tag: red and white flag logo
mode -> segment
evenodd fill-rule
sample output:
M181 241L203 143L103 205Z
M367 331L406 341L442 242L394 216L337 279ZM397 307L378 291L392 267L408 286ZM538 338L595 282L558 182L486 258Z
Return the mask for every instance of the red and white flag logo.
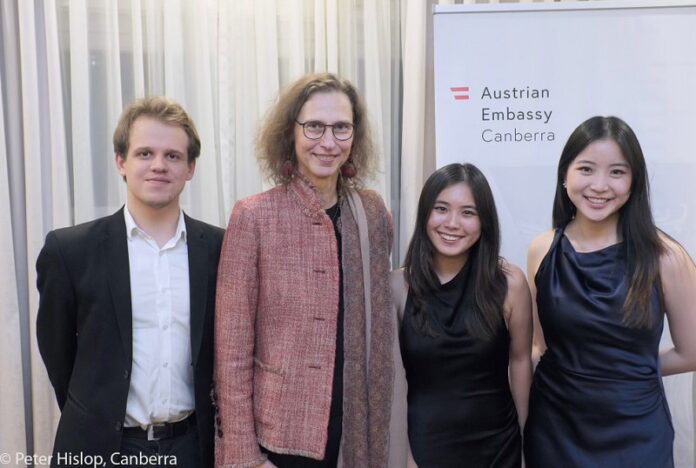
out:
M453 94L453 96L455 100L468 100L469 98L469 87L467 86L461 86L457 87L450 87L450 89Z

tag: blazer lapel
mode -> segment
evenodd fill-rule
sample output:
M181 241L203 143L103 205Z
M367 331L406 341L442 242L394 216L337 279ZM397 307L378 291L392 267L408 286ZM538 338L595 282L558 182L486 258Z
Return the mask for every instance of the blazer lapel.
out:
M185 220L187 232L187 239L189 274L190 302L190 324L191 336L192 364L196 366L202 341L204 325L206 320L208 293L208 244L203 231L195 221L185 215Z
M103 247L106 253L105 257L107 261L108 283L124 350L128 360L132 362L132 307L130 285L130 276L127 237L123 208L110 217L103 240Z

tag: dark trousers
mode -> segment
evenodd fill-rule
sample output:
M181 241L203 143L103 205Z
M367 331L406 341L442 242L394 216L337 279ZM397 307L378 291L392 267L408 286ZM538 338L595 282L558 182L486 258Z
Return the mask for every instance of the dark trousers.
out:
M185 434L155 441L149 441L142 438L123 436L120 451L120 457L117 462L122 462L116 466L133 468L144 467L150 467L169 468L173 467L182 468L195 468L201 466L200 453L200 447L197 429L191 426ZM125 461L123 457L129 457Z

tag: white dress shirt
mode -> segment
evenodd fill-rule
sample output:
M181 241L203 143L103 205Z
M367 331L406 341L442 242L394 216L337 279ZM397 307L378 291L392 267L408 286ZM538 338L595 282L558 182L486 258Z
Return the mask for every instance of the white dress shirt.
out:
M175 235L161 249L154 239L138 227L126 205L124 212L127 232L132 310L132 367L125 422L126 427L141 426L144 430L148 424L163 422L175 422L186 418L194 409L193 371L191 361L189 272L186 228L182 211L180 215Z

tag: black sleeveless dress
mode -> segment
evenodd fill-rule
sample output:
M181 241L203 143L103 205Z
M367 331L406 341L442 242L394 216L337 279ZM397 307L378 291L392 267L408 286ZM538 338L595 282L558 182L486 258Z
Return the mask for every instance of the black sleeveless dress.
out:
M622 307L627 293L626 256L623 242L591 253L577 253L559 228L548 253L542 262L536 276L538 315L548 347L534 373L524 442L527 467L632 467L660 468L673 466L672 450L674 433L659 370L658 349L663 326L663 315L657 286L652 293L652 325L646 329L629 328L622 323Z
M413 322L413 302L410 292L407 301L400 336L401 350L408 383L408 434L412 453L419 468L504 467L519 467L521 462L521 448L520 433L515 406L510 391L508 376L509 350L509 334L503 322L492 339L485 340L471 336L466 330L465 319L471 307L473 293L468 287L468 264L449 282L441 286L439 291L427 300L434 312L434 337L428 336L417 330Z

